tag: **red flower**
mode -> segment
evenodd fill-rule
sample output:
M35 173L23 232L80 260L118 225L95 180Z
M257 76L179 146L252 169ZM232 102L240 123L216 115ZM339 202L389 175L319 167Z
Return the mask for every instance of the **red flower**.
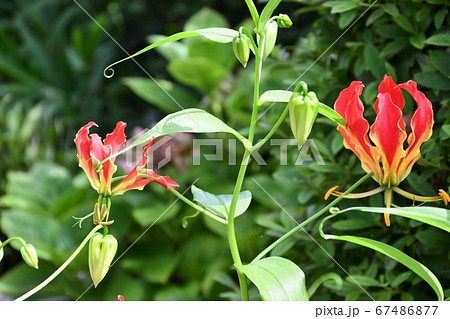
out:
M413 165L420 157L420 145L431 137L433 122L433 112L431 103L422 92L417 90L417 84L413 81L396 85L390 77L386 75L379 86L377 99L374 106L377 117L370 129L370 138L375 145L369 140L369 125L363 116L364 107L359 97L362 93L363 85L361 81L355 81L347 88L343 90L335 103L335 109L347 122L346 126L338 128L344 138L345 147L352 150L359 158L365 171L374 173L374 177L380 185L390 188L399 184L410 172ZM401 90L407 91L414 99L418 107L411 120L411 132L408 137L408 147L405 151L403 146L407 136L405 129L405 123L402 116L402 110L404 106L404 101ZM379 162L381 157L382 169Z
M105 196L120 195L129 190L135 189L142 190L144 186L154 181L167 188L177 188L179 185L168 176L161 176L157 174L152 170L146 168L148 157L148 153L153 141L149 142L144 149L142 159L132 171L122 180L116 185L112 187L112 178L117 169L115 163L115 157L110 157L118 152L125 143L126 139L124 132L126 125L124 122L118 122L113 132L107 135L103 142L97 134L88 135L90 127L98 125L93 122L89 122L79 130L74 141L77 148L77 154L79 161L79 165L85 172L93 188L100 194Z
M122 295L118 295L117 300L118 301L124 301L124 297Z
M449 200L448 195L443 190L439 190L439 196L427 197L410 194L398 188L398 184L405 179L410 172L414 163L420 158L420 146L431 137L433 122L434 124L432 105L425 95L417 89L417 84L413 81L396 85L391 77L386 75L378 88L378 94L374 107L376 114L376 119L369 132L369 122L363 117L364 107L359 97L363 89L363 84L359 81L352 82L349 87L342 91L335 103L334 108L346 121L346 127L337 127L344 138L345 147L353 151L361 161L362 167L366 172L373 172L373 178L380 184L379 188L365 193L345 195L335 191L337 187L332 188L327 192L326 199L330 194L350 198L359 198L375 194L384 191L386 206L390 207L392 200L392 190L414 200L424 201ZM407 136L405 123L402 116L402 110L405 103L402 93L402 89L409 93L417 105L417 109L411 119L411 133ZM388 214L385 214L386 225L390 224ZM407 139L408 147L404 150L404 143Z

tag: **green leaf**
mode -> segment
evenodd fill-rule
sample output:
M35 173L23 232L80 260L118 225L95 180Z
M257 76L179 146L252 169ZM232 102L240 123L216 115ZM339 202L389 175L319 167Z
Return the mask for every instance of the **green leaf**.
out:
M428 229L426 230L420 231L415 234L420 243L430 246L434 247L443 248L447 248L448 246L448 234L436 229Z
M431 61L434 67L446 77L450 77L450 54L445 51L441 51L435 50L430 52Z
M230 208L233 195L218 195L212 194L202 190L194 185L192 185L191 190L194 196L194 201L198 202L205 208L212 213L219 217L224 218L228 218ZM250 204L252 199L252 195L250 191L246 190L239 194L235 212L235 217L236 217L244 213L248 208Z
M305 277L303 272L298 266L288 259L274 256L259 260L246 265L237 266L238 269L244 272L247 276L257 287L260 293L262 300L269 301L308 301L308 295L306 290Z
M378 224L375 220L374 220L359 218L350 218L352 219L345 220L341 220L337 221L332 224L333 229L340 230L358 230L372 227Z
M157 52L169 61L176 59L184 59L188 57L188 46L181 42L169 42L162 46L155 48ZM147 42L152 43L163 40L168 36L154 34L147 37Z
M253 1L251 0L247 0L245 1L247 5L251 15L253 21L255 26L258 26L259 20L259 14Z
M409 40L412 45L416 48L420 50L425 46L425 44L426 38L424 33L422 32L414 35L410 36Z
M288 103L292 94L292 91L280 90L270 90L265 92L260 96L259 101L259 105L270 102L275 103L279 102L280 103ZM341 126L345 126L346 122L341 115L328 106L322 103L319 103L319 108L318 112L332 121Z
M184 31L189 31L207 28L222 27L226 28L229 26L227 21L222 14L212 9L208 8L203 8L187 20L184 26Z
M391 283L391 286L395 288L399 286L399 285L405 281L411 276L411 272L410 271L406 271L397 276L395 278Z
M394 215L408 218L420 221L433 226L444 230L450 233L450 211L442 208L431 207L425 206L420 206L416 207L389 208L369 207L353 207L340 211L343 213L349 211L359 211L377 213L388 213Z
M342 288L343 282L341 278L338 274L334 273L328 273L321 276L315 280L308 290L308 295L310 299L313 294L314 294L319 287L319 286L325 282L330 280L334 281L334 286L336 290L340 290Z
M447 8L443 7L445 8L441 8L435 15L434 18L434 22L436 29L440 29L442 27L445 17L447 13Z
M450 87L450 80L449 78L444 76L442 73L436 71L434 72L421 72L414 74L414 80L421 85L425 86L425 87L433 89L446 90Z
M405 266L411 270L427 282L433 289L438 296L438 300L442 301L444 299L444 295L442 287L439 281L435 275L426 267L412 258L408 256L401 251L393 247L381 242L376 241L371 239L361 237L342 235L344 236L325 235L324 238L327 239L337 240L349 242L369 248L377 251L397 261Z
M261 13L259 20L258 31L259 32L263 29L268 21L271 17L274 11L278 6L280 4L281 0L270 0L266 5Z
M207 28L191 31L185 31L177 33L165 38L158 41L123 59L115 62L111 64L104 69L104 76L108 78L112 77L114 74L112 67L113 66L124 61L128 60L157 47L163 44L187 38L196 37L204 37L212 41L220 43L227 43L231 42L234 37L238 36L238 32L236 30L225 28ZM109 76L106 72L110 72Z
M355 9L354 11L348 11L343 13L339 18L338 25L339 23L339 28L343 29L344 28L351 24L358 13Z
M444 141L445 140L449 138L450 138L450 124L444 124L441 128L440 135L440 139Z
M201 90L208 95L218 84L224 80L229 71L229 70L217 62L208 58L200 57L183 60L173 60L169 63L168 68L169 73L178 81L184 84L192 86Z
M123 83L127 86L137 95L144 100L159 107L162 110L168 113L172 113L181 109L178 101L182 102L182 107L194 107L199 105L199 101L187 90L180 86L172 82L162 79L152 79L140 77L130 77L122 79Z
M331 13L334 14L348 11L358 7L359 5L359 1L357 0L337 0L335 1L328 1L323 4L325 6L331 7L332 8Z
M408 39L403 38L399 38L390 42L385 46L381 52L381 57L384 58L388 56L392 56L396 54L405 48L409 43Z
M218 118L203 110L194 108L186 109L168 115L161 120L152 128L142 136L130 145L113 155L117 156L138 145L148 142L154 138L170 134L183 132L196 133L206 133L223 132L232 134L247 148L251 148L251 143L245 138Z
M370 43L369 43L365 46L364 51L364 53L365 61L369 69L374 76L379 79L383 78L383 77L386 72L384 64L384 59L381 58L381 55L379 50L374 46Z
M450 232L450 211L445 209L432 207L420 206L422 207L388 208L366 207L354 207L343 210L338 213L323 219L320 225L319 231L322 237L328 239L346 241L370 248L379 252L393 259L402 264L414 272L428 283L436 293L439 300L443 300L444 296L443 290L439 281L436 277L427 267L395 248L384 243L371 239L360 237L344 235L340 236L324 234L323 230L324 222L329 219L346 212L355 210L378 213L388 213L399 216L405 217L423 222Z
M416 32L413 25L412 25L410 21L407 17L403 15L398 15L394 20L400 27L407 31L411 33L415 33Z
M382 9L390 15L394 17L397 17L399 15L399 11L396 5L392 3L390 3L382 5Z
M428 45L442 46L446 46L446 47L450 46L450 34L438 34L432 36L425 41Z
M382 285L376 280L372 278L366 276L360 275L352 275L350 278L350 276L346 278L347 281L351 283L355 283L355 280L360 286L367 287L378 287Z
M382 16L383 16L385 12L384 13L383 9L379 8L372 12L368 17L366 21L366 26L368 26L370 25L377 20Z

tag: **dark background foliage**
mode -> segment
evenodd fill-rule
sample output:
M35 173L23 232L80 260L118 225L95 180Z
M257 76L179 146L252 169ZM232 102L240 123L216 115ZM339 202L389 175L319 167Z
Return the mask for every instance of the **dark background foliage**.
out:
M85 220L82 229L71 226L76 222L70 216L83 216L91 211L96 198L77 162L73 139L77 129L92 119L100 125L98 132L104 136L120 119L128 123L127 136L150 126L166 114L180 109L133 61L117 65L115 78L105 79L102 72L105 66L127 55L99 26L98 22L128 53L135 53L158 35L167 35L189 28L216 26L240 27L249 16L244 1L78 1L96 23L75 2L54 0L36 2L11 0L0 4L0 240L19 235L36 246L40 257L40 270L31 269L21 261L20 254L8 245L0 265L0 299L12 299L34 287L62 263L88 232L91 221ZM433 103L435 122L433 136L422 148L422 158L402 185L410 192L433 196L438 188L448 189L450 140L450 76L448 8L446 0L402 1L377 1L372 7L369 1L348 0L330 1L299 1L282 2L276 13L289 13L294 23L293 27L279 32L278 45L264 65L262 89L286 89L296 80L304 80L323 102L331 106L341 90L355 79L365 83L363 98L370 123L374 118L373 104L378 84L385 72L401 83L413 78ZM178 202L170 207L175 198L157 185L151 185L143 191L113 198L112 215L116 222L109 230L119 239L119 255L127 251L96 290L91 287L85 251L53 283L32 298L39 300L52 299L113 300L121 293L128 300L223 300L240 298L223 228L200 216L188 218L196 212ZM327 165L319 165L305 158L301 165L296 164L299 154L294 146L288 146L287 165L280 166L280 149L267 144L260 153L268 165L251 164L244 188L252 191L254 200L248 212L237 219L237 233L244 261L248 262L266 246L296 225L252 180L258 181L298 222L325 206L323 195L330 186L340 185L343 190L364 175L357 158L342 146L342 138L329 121L319 118L311 135ZM245 70L235 61L230 46L210 43L200 39L190 39L138 57L137 62L185 107L200 107L224 119L230 125L244 132L249 120L252 91L252 61ZM348 276L353 277L378 300L434 300L431 288L403 266L368 249L349 244L327 242L320 237L315 223L306 229L327 253L302 231L271 252L291 259L305 271L308 286L329 277L313 296L312 300L365 300L369 298ZM355 213L332 223L329 232L360 235L387 242L428 266L440 280L448 298L450 278L448 235L440 230L404 219L392 217L393 225L387 229L379 215ZM191 135L179 135L172 140L173 162L160 171L175 178L183 190L192 183L213 193L232 193L238 165L201 160L201 167L192 164ZM280 112L281 105L273 105L258 122L257 137L268 131ZM361 205L383 206L382 196L376 196L366 200L340 202L340 208ZM292 138L287 120L273 138ZM409 98L404 113L407 122L415 108ZM374 189L375 183L367 182L359 190ZM397 205L412 205L409 201L395 198ZM256 289L251 288L252 299L259 298ZM331 261L330 256L340 263L347 273ZM221 134L202 137L224 138Z

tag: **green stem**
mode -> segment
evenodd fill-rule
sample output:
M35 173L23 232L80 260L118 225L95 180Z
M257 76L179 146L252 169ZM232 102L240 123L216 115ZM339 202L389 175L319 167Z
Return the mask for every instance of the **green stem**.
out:
M227 228L227 234L230 250L234 265L238 266L236 269L238 275L242 299L245 301L249 300L248 292L247 279L244 273L239 269L242 263L237 242L234 224L235 219L235 215L238 197L241 191L250 158L251 152L247 149L246 149L243 156L234 190L229 212ZM259 104L259 90L262 67L262 52L259 48L255 48L255 71L253 105L250 123L248 140L252 143L254 138Z
M171 187L169 187L169 191L171 192L181 200L196 210L209 217L225 225L227 224L227 221L217 216L200 206L196 204Z
M0 249L1 249L7 245L9 243L15 240L20 242L23 245L21 246L26 246L26 242L20 237L14 237L10 238L6 240L2 243L1 242Z
M269 246L263 250L260 254L256 256L252 262L258 261L262 258L277 246L301 229L302 229L310 223L318 218L328 211L332 207L338 203L344 198L338 197L321 210L298 225L285 234L274 242ZM373 175L373 172L368 173L359 180L348 189L344 194L348 194Z
M82 242L72 254L56 271L40 284L28 292L16 299L15 301L22 301L28 298L43 288L60 274L73 260L81 251L93 235L101 228L102 228L102 225L96 225L98 226L94 227L91 231L85 238Z
M253 146L250 150L250 152L252 152L258 149L264 145L272 136L283 122L289 110L287 103L286 106L276 123L275 123L273 127L263 139Z

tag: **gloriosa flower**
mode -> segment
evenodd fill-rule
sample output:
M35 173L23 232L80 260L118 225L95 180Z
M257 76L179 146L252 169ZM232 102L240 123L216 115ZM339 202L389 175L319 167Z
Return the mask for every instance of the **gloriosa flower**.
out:
M115 163L115 157L109 157L118 152L121 147L125 145L126 137L124 133L126 123L122 122L118 122L113 132L107 135L103 142L99 135L94 133L88 136L90 127L99 125L93 122L89 122L80 129L76 135L75 142L77 149L77 155L79 159L79 165L85 172L93 188L100 194L107 196L120 195L129 190L135 189L142 190L144 186L154 181L165 187L177 188L178 184L172 180L169 176L161 176L157 174L152 170L146 168L148 157L148 153L153 141L149 142L143 151L143 156L141 160L131 172L121 181L112 188L112 178L117 169Z
M99 126L91 121L80 129L76 135L75 142L77 150L77 156L79 160L79 165L85 172L89 180L92 187L100 194L99 200L94 209L94 223L101 223L109 212L110 200L110 196L121 195L127 191L135 189L142 190L144 186L152 182L155 182L167 188L171 187L176 189L179 185L168 176L161 176L157 174L152 170L146 168L149 150L152 144L153 140L148 143L143 151L143 157L130 173L114 186L113 184L113 176L117 169L114 155L125 145L126 137L124 131L127 123L122 122L118 122L113 132L107 135L103 142L99 135L94 133L89 136L89 129L93 126Z
M439 196L427 197L412 194L398 188L399 183L405 179L411 171L413 165L420 157L420 146L432 136L432 127L434 123L432 105L425 95L417 89L417 84L413 81L396 85L390 76L385 75L378 88L378 94L374 107L376 114L376 119L369 132L369 124L363 116L364 107L360 99L364 85L359 81L353 81L350 86L342 91L335 103L334 108L346 121L346 127L337 127L344 138L344 146L354 152L360 160L363 169L367 172L373 172L373 177L381 186L367 193L345 195L335 191L337 187L330 189L324 197L328 198L331 194L348 198L359 198L372 195L384 191L386 207L390 207L392 203L392 191L411 199L425 202L443 200L446 204L450 199L447 193L443 190L439 190ZM406 125L403 119L402 112L405 103L402 93L402 89L409 93L417 105L417 109L412 117L410 122L411 132L408 137L406 131ZM385 214L386 225L390 226L389 215ZM407 141L408 147L404 149L404 142Z

